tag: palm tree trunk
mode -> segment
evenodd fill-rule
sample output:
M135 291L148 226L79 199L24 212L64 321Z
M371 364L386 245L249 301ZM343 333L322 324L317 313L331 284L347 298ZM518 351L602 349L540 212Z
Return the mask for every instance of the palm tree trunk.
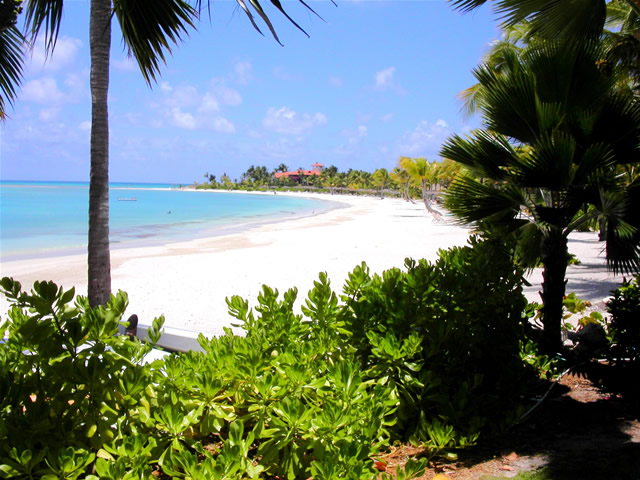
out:
M90 83L92 99L91 155L89 203L88 271L88 295L91 306L103 305L110 300L111 286L109 236L109 180L108 175L109 153L109 135L107 99L109 79L109 61L111 34L111 0L91 0L90 23L90 45L91 67Z
M411 197L410 192L409 180L407 182L404 186L403 194L405 198L405 200L410 202L411 204L415 204L415 203Z
M428 200L428 196L426 186L426 182L423 178L422 183L422 194L424 203L427 210L434 218L438 220L442 219L442 214L431 206L429 201Z
M567 239L559 228L553 228L543 242L542 260L544 267L541 297L543 305L542 320L543 325L542 348L546 353L554 354L562 350L562 343L561 328L563 312L563 302L565 294L566 282L565 276L567 267L568 256Z
M601 241L606 241L607 239L607 235L606 222L605 217L602 215L598 217L598 223L599 227L598 240Z

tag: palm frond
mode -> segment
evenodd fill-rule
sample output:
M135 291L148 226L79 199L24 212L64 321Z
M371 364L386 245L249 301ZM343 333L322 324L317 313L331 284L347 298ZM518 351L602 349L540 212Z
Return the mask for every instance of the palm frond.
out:
M51 54L56 44L62 19L63 5L63 0L27 0L25 10L25 29L29 34L32 43L38 35L44 25L45 30L45 50L47 55Z
M239 7L242 9L256 31L263 34L254 16L254 12L267 26L273 37L281 46L282 44L272 23L259 0L235 0ZM304 34L309 37L308 33L290 16L284 8L280 0L269 0L270 3L292 24ZM322 20L322 18L308 3L303 0L298 0L298 2L314 15ZM200 11L202 7L202 0L194 0L195 7L196 11ZM335 0L330 0L333 5L337 6ZM210 10L210 1L207 2Z
M458 93L457 97L462 102L461 111L464 117L470 117L478 111L480 107L479 107L483 102L483 90L481 84L476 84Z
M24 60L23 43L23 36L15 26L11 26L0 30L0 120L6 119L6 103L13 105L17 94L17 89L21 84Z
M604 55L601 43L597 41L544 41L533 44L523 55L523 68L531 73L535 79L536 89L537 94L541 101L552 103L558 102L566 106L565 110L569 115L575 108L586 109L593 109L602 102L602 92L609 90L613 82L597 68L597 63Z
M265 13L260 4L257 0L248 0L253 7L257 13L268 27L272 35L277 42L282 45L271 22L268 17ZM248 8L243 0L236 0L238 4L242 7L245 12L249 17L254 27L259 31L260 31L254 21Z
M469 12L485 4L489 0L448 0L453 4L455 8L463 12Z
M543 226L534 222L530 222L520 227L515 233L517 239L515 253L515 259L517 263L528 269L532 269L538 266L542 257L542 248L544 236Z
M491 83L484 84L486 91L485 96L486 102L481 108L484 120L488 129L501 132L505 136L514 138L524 143L534 142L538 130L537 119L535 80L531 74L517 73L506 78L501 76Z
M518 167L514 174L520 184L532 188L543 188L551 190L560 190L573 183L575 159L577 147L575 140L570 136L561 132L557 132L553 135L543 135L535 144L529 154L520 156Z
M538 33L547 38L581 38L598 36L602 31L606 17L606 0L499 0L495 9L502 15L503 22L510 26L525 20L531 21L531 28L533 33Z
M597 185L599 189L615 190L616 186L619 182L619 177L615 172L616 159L615 154L610 145L603 143L593 143L583 152L575 168L573 180L573 184L578 186Z
M607 97L607 101L602 107L599 113L599 117L593 128L590 140L595 143L609 143L616 157L616 162L623 164L630 164L640 162L640 152L638 148L640 144L640 103L635 99L630 99L623 94L615 93Z
M607 3L607 15L605 24L605 28L625 31L639 19L638 15L635 10L631 7L630 3L624 0L612 0Z
M441 156L455 161L464 165L475 175L482 178L489 178L496 181L501 181L510 174L506 168L514 164L514 159L518 154L506 137L489 131L480 130L474 132L473 136L465 138L455 135L445 141L440 152Z
M525 203L526 194L520 189L512 185L508 185L500 187L482 182L467 175L460 175L449 187L445 195L445 206L458 220L462 224L488 222L493 225L514 230L527 223L527 220L518 218L522 207Z
M636 274L640 272L640 208L640 181L636 181L627 186L623 200L618 197L611 197L615 204L605 204L607 216L607 242L606 247L607 265L614 273L632 273Z
M149 85L156 80L156 76L159 72L160 62L166 63L165 52L171 53L171 47L181 41L183 36L188 33L188 28L194 28L193 20L196 16L196 12L189 4L182 0L155 0L151 2L146 2L135 0L116 0L114 4L114 12L118 20L128 52L136 59L145 80Z

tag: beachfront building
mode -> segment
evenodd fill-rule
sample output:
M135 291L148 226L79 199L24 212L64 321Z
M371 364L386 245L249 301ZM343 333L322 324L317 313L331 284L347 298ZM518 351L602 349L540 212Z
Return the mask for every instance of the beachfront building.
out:
M311 165L312 169L310 170L298 169L298 170L282 172L276 172L274 175L276 179L290 179L297 182L301 181L305 177L313 176L317 176L321 175L324 165L319 163L315 163Z

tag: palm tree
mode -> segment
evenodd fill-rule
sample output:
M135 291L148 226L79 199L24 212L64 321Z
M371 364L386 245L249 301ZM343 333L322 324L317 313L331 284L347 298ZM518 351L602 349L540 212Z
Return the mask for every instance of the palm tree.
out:
M390 181L389 172L385 168L381 168L374 171L371 177L371 180L374 186L380 189L382 196L382 191L387 187Z
M615 167L637 162L640 143L640 105L615 88L615 80L603 74L595 62L602 56L602 46L594 42L559 43L555 42L539 42L518 60L520 65L512 75L499 75L482 64L473 73L486 91L486 100L481 109L485 128L466 138L454 135L443 146L441 155L466 165L469 174L458 178L444 195L447 207L463 224L472 223L482 229L514 233L518 241L518 251L523 261L530 267L540 260L544 270L541 296L543 304L543 346L550 352L556 352L562 347L561 334L562 303L565 291L565 274L568 260L567 237L574 229L602 214L608 222L607 261L612 270L637 270L640 265L639 234L640 214L636 213L640 182L626 183Z
M402 190L402 196L404 200L411 203L415 203L411 197L410 192L410 187L411 179L408 173L405 169L400 166L396 166L390 173L390 177L393 182Z
M111 41L111 20L115 16L118 20L125 44L129 52L136 60L146 82L151 85L159 74L160 63L165 61L165 56L194 25L202 0L193 0L193 6L185 0L162 0L129 2L120 0L91 0L90 21L91 89L92 101L91 156L89 207L88 276L88 296L92 306L104 304L109 300L111 291L109 236L109 210L108 169L109 163L108 110L107 97L109 82L109 57ZM26 0L26 27L34 41L44 25L46 32L45 43L48 55L54 51L63 11L63 0ZM20 82L22 51L15 51L16 40L15 31L11 28L0 33L0 89L10 102L13 98L13 88ZM258 0L251 0L252 12L242 0L236 0L247 16L256 30L260 31L253 15L257 14L268 27L275 39L279 41L273 26ZM291 23L305 33L285 12L279 0L269 0ZM315 13L303 0L298 1Z
M613 0L607 4L607 13L606 28L603 33L603 40L607 45L607 51L605 57L601 62L600 66L610 72L614 69L623 73L620 84L628 86L637 95L640 91L640 14L630 7L628 3L622 0Z
M482 63L493 70L498 75L513 73L519 66L519 58L525 50L527 42L531 39L530 30L530 23L525 21L515 25L508 25L503 28L502 39L492 42L490 50L483 59ZM467 116L471 116L477 112L484 101L484 90L481 83L479 82L457 94L463 101L462 111Z
M286 164L282 163L281 162L273 171L273 173L280 172L286 172L288 171L288 167Z
M424 158L419 158L401 157L399 161L399 165L406 170L411 179L420 185L424 204L427 210L435 219L442 219L442 214L431 206L429 199L428 187L430 188L435 182L435 172L437 168L437 162L429 162Z

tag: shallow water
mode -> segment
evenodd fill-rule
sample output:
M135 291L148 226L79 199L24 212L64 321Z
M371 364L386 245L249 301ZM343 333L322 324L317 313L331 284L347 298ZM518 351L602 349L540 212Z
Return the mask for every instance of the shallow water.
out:
M181 190L167 184L111 184L110 189L110 240L113 248L151 245L217 235L248 228L257 224L320 213L341 205L335 202L279 195L247 194L207 191ZM72 182L4 182L0 183L0 257L3 261L82 252L86 250L88 221L88 184Z

